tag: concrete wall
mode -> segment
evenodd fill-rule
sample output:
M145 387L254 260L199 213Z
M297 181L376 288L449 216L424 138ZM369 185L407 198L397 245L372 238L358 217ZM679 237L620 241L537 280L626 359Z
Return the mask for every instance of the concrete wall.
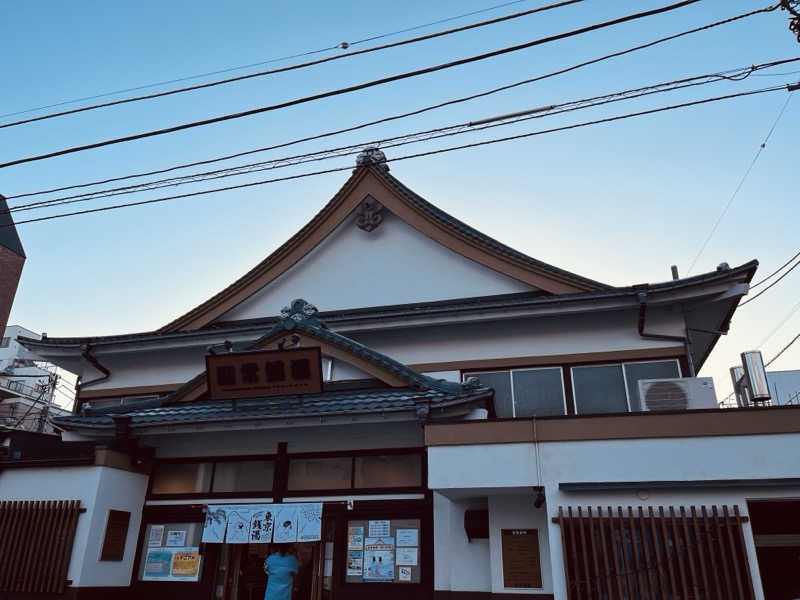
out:
M126 586L130 583L141 519L141 513L147 486L147 476L111 468L95 466L77 467L9 469L0 472L0 498L7 500L80 500L87 511L79 516L68 574L73 587ZM129 511L131 515L123 560L119 562L99 562L109 509Z
M294 298L304 298L322 310L332 310L385 305L527 291L534 288L465 258L433 241L385 210L383 223L371 233L357 228L353 213L315 249L289 270L263 289L220 317L221 321L262 317L275 315Z
M469 509L488 509L487 498L471 498L454 500L434 492L434 589L438 591L479 592L490 592L492 588L490 566L490 539L476 539L468 541L464 528L464 512Z
M545 506L538 509L533 506L534 494L530 492L523 495L493 495L488 497L489 509L491 580L491 592L497 594L501 593L508 594L552 593L553 581L549 545L548 513ZM540 560L542 575L542 588L509 588L504 586L501 536L501 530L515 528L538 529Z

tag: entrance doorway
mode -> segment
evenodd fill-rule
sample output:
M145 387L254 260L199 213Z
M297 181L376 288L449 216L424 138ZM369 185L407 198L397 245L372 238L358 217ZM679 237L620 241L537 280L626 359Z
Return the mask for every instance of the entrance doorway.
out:
M216 596L217 600L263 600L268 579L264 569L264 564L268 556L282 546L286 552L295 556L299 565L297 574L294 578L292 600L322 600L322 579L324 555L324 545L318 541L313 543L279 544L226 544L222 546L219 563Z
M800 597L800 579L797 574L800 563L800 500L749 501L748 505L765 600L793 600Z

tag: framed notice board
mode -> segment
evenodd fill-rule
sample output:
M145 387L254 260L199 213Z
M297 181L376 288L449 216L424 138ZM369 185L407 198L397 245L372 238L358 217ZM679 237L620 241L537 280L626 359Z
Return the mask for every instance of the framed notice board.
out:
M501 529L503 576L504 588L542 588L542 582L538 533L538 529Z

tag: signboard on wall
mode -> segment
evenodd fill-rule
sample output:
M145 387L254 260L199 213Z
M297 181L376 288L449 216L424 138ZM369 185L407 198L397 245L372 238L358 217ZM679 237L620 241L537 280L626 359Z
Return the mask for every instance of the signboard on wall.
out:
M206 368L209 396L213 399L220 399L262 396L318 393L322 392L322 372L320 347L283 350L274 350L223 354L206 356Z
M503 570L503 585L507 588L542 588L542 581L538 533L538 529L501 529L502 558Z
M321 541L322 503L287 503L278 504L208 505L202 540L207 543L285 543Z

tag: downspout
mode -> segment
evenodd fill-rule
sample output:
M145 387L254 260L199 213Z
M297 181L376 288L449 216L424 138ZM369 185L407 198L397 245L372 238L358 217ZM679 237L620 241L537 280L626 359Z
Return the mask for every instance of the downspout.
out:
M94 367L94 368L102 373L102 375L92 380L86 381L80 381L80 376L76 384L76 406L80 389L87 385L93 384L108 379L110 376L110 371L99 362L96 357L92 356L90 352L92 347L87 343L81 346L81 356Z
M683 344L686 357L689 368L689 376L693 377L696 375L694 363L692 358L690 345L688 335L688 329L686 335L682 336L667 335L663 334L646 333L645 328L647 313L647 302L648 284L644 284L637 292L637 299L639 303L638 330L640 337L648 339L668 341L677 341Z

